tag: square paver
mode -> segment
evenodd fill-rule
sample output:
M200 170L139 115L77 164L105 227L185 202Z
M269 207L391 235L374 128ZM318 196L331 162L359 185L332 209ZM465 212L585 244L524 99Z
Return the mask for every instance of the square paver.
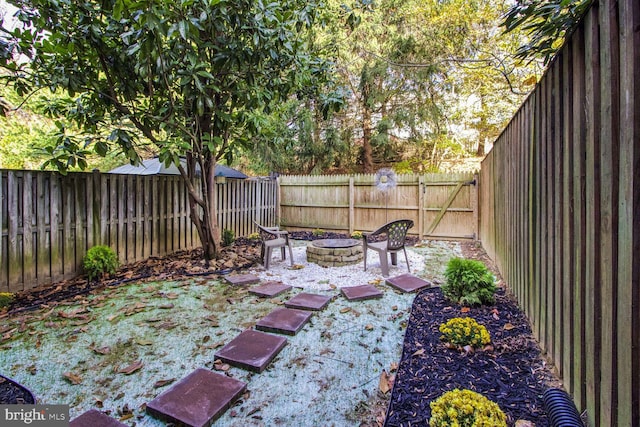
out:
M417 277L411 274L404 274L391 278L385 280L387 284L406 293L418 291L419 290L431 286L431 283L427 281Z
M146 411L153 417L172 423L194 427L209 427L213 421L220 417L245 390L247 385L243 382L202 368L198 368L169 389L147 404Z
M290 335L295 335L309 320L313 314L311 311L284 308L280 308L273 311L261 319L257 322L255 328L261 331L279 333Z
M69 422L69 427L127 427L127 425L95 409L90 409Z
M249 292L260 297L273 297L278 295L291 289L292 287L281 282L267 282L265 284L251 288Z
M358 286L348 287L341 288L341 291L346 298L351 301L358 301L377 298L381 298L383 296L383 292L378 289L374 286L367 284Z
M263 371L287 343L287 339L283 337L252 330L245 330L215 354L215 358L219 359L228 364L259 373Z
M260 282L260 278L255 275L251 274L242 274L238 275L229 275L225 276L226 281L232 285L243 286Z
M316 311L324 309L327 305L331 299L331 297L317 294L301 293L285 302L285 307L306 310L311 310Z

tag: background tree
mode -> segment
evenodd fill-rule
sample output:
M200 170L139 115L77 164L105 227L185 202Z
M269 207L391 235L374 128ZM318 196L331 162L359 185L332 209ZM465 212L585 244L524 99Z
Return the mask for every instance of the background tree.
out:
M206 259L217 256L220 234L216 220L214 170L217 161L232 158L238 146L248 146L261 127L255 112L269 113L273 104L287 101L292 94L312 93L328 71L328 64L310 51L308 31L316 22L322 5L314 1L288 0L267 3L251 0L115 0L93 1L10 0L19 9L17 17L24 26L14 29L4 27L0 32L0 65L10 73L1 78L10 80L18 94L29 94L45 88L65 91L70 98L57 98L46 107L49 115L60 118L57 145L49 147L49 163L63 172L75 166L86 167L90 151L105 155L117 146L134 164L140 160L138 151L145 142L153 145L164 163L176 163L188 189L192 220L197 228ZM186 156L186 168L179 163L179 156ZM82 132L74 135L70 121Z
M530 75L539 72L534 63L527 69L512 56L521 38L519 30L504 36L498 29L501 15L507 10L504 1L453 0L443 1L390 0L383 2L352 2L345 8L355 16L353 28L329 27L329 37L338 50L338 69L349 95L348 113L355 130L352 137L360 148L358 156L363 171L371 172L379 165L402 161L409 164L413 171L437 170L443 158L468 153L484 152L481 142L494 138L532 86L525 83Z

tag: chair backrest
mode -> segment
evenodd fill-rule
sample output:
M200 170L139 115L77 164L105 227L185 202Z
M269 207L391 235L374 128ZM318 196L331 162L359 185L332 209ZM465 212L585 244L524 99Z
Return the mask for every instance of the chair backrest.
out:
M387 234L387 250L396 250L402 248L405 244L406 237L408 230L414 226L414 222L411 220L397 220L389 223L380 228L381 231Z
M254 221L254 223L258 228L260 237L263 242L268 240L272 240L278 238L278 234L274 233L273 230L263 226Z

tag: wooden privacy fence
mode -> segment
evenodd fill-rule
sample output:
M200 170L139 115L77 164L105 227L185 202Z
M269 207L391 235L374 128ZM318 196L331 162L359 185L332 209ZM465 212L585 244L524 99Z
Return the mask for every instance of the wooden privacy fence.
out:
M406 218L414 221L415 225L409 232L420 237L461 238L475 238L477 231L477 201L476 180L473 174L427 174L423 175L405 174L397 176L397 186L383 192L374 186L375 174L360 174L355 175L309 176L283 176L279 177L280 191L280 213L281 225L291 230L311 230L317 228L351 234L355 231L372 231L389 221Z
M532 323L535 334L555 365L579 409L586 410L590 426L640 426L640 3L636 0L595 2L577 31L571 36L540 82L499 138L482 164L480 179L480 239L506 279Z
M187 192L179 176L149 176L90 173L71 173L66 176L50 172L1 170L0 175L0 292L17 292L79 275L83 258L89 248L99 244L108 245L115 250L121 263L128 263L200 246L197 232L190 219ZM277 183L272 180L228 180L217 184L218 196L218 219L221 229L231 229L237 237L254 232L253 221L274 222L277 203Z

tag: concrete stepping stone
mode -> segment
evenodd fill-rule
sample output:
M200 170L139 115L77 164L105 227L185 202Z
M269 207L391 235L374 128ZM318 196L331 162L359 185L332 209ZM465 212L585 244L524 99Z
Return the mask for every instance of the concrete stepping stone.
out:
M265 284L251 288L249 291L249 293L256 295L260 297L274 297L293 288L292 287L281 282L267 282Z
M243 286L260 282L260 278L255 275L251 274L241 274L239 275L230 275L224 276L227 282L232 285L239 286Z
M261 373L282 349L287 344L287 339L283 337L252 330L246 330L241 333L215 354L215 358L221 360L230 365L255 372Z
M69 422L69 427L128 427L127 425L95 409L90 409Z
M380 298L383 296L383 292L378 289L374 286L367 284L358 286L348 287L341 288L341 291L346 298L351 301L360 301L369 299Z
M324 309L327 305L331 299L331 297L317 294L304 293L300 293L286 302L284 307L297 309L318 311Z
M386 279L386 284L391 286L406 293L418 291L419 290L431 286L431 283L427 281L417 277L411 274L406 273L392 278Z
M290 335L295 335L309 320L313 313L309 311L285 308L280 308L273 311L261 319L257 322L255 328L261 331L279 333Z
M149 415L171 423L193 427L208 427L228 409L234 401L244 393L247 385L243 382L202 368L198 368L169 389L147 404L146 410Z

